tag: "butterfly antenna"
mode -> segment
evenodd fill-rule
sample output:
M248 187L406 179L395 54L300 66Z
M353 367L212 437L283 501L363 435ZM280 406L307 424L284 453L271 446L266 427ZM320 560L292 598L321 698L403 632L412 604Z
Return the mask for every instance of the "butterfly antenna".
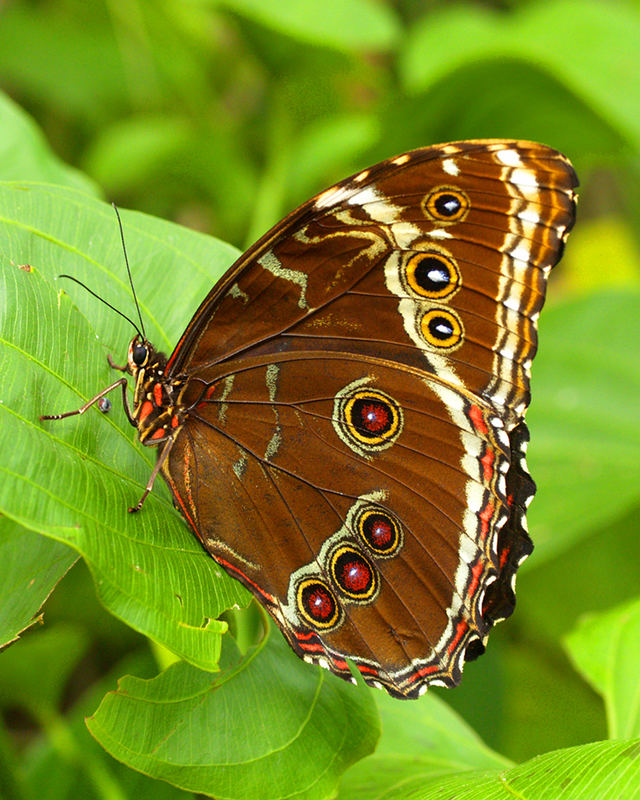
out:
M108 302L75 277L66 274L62 274L57 277L71 280L79 285L96 298L112 310L114 311L130 323L141 337L141 338L145 338L136 324L126 315Z
M137 297L129 264L125 242L122 223L118 209L114 203L111 204L116 214L118 222L124 256L131 288L139 319L141 328L143 333L143 337L146 341L146 335L143 322Z

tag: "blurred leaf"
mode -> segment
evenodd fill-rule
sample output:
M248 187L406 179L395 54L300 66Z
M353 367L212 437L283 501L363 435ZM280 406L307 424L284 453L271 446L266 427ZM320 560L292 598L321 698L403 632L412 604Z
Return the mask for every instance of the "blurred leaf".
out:
M24 637L18 645L5 651L0 658L0 703L3 708L21 706L40 716L49 713L59 705L67 680L88 647L88 638L80 628L68 625L59 625Z
M562 274L563 288L569 292L575 293L587 290L596 291L603 288L603 278L608 289L632 285L638 288L640 284L640 254L631 229L622 219L609 216L581 221L571 238L571 244L563 261Z
M381 716L382 735L375 753L349 769L341 781L339 797L350 800L368 800L397 793L408 782L421 784L443 775L468 770L503 768L511 764L508 760L491 751L468 725L445 703L432 692L415 702L400 702L377 690L374 694Z
M126 98L126 79L116 41L99 4L76 5L75 14L65 13L64 4L40 4L36 13L30 4L16 2L3 5L0 29L0 72L6 81L41 102L52 105L69 117L78 117L84 122L95 124L104 119L107 112L116 110Z
M108 188L109 192L122 192L146 180L167 160L175 157L176 153L182 151L190 140L192 135L188 123L185 118L146 115L131 117L106 128L98 134L84 160L85 168L100 184Z
M248 593L236 582L228 578L203 551L170 503L167 490L159 480L141 515L130 516L125 509L141 494L156 455L138 445L122 411L116 406L108 416L92 410L83 418L40 423L38 414L76 408L114 378L92 328L65 295L58 296L36 271L26 272L4 263L0 272L0 327L3 332L0 380L2 398L0 436L3 455L0 510L24 526L66 543L82 554L91 569L101 601L126 623L202 667L215 668L225 624L214 621L223 609L248 601ZM113 213L109 206L67 190L32 186L0 186L0 251L39 267L52 276L63 269L96 287L118 307L130 310L131 305ZM178 338L188 316L234 254L233 248L158 220L123 212L125 234L140 296L158 311L159 324L141 303L148 333L160 346ZM121 342L114 354L122 353L131 334L127 323L85 292L73 288L74 296L89 311L108 342ZM179 269L181 281L173 280Z
M340 775L351 764L374 750L379 731L377 716L370 691L362 685L357 688L317 668L305 664L292 654L282 637L274 635L262 649L255 650L239 664L232 663L236 656L227 637L224 644L229 646L223 671L217 675L207 674L180 662L149 682L128 676L119 681L118 691L107 694L96 713L86 721L90 731L110 754L136 769L186 789L217 797L270 800L274 798L332 798Z
M512 13L494 12L485 7L467 4L441 8L438 12L428 14L412 31L400 55L400 70L408 90L415 92L430 86L445 75L465 66L485 60L519 59L549 72L636 146L640 145L640 119L634 111L640 103L640 83L629 79L636 61L637 43L640 32L640 9L624 2L604 3L593 0L554 0L550 2L524 4Z
M615 519L640 502L640 425L637 412L637 399L640 393L640 374L631 366L640 362L640 292L630 289L624 293L602 293L546 309L541 316L540 350L533 368L533 401L528 418L532 434L529 461L531 472L538 485L538 492L529 512L529 523L536 540L536 565L574 543L576 539Z
M58 582L77 559L77 555L67 546L21 528L10 520L0 517L0 648L13 641L26 629L42 619L42 615L36 615Z
M640 598L632 602L606 612L585 617L573 632L566 637L565 642L573 660L588 682L604 697L609 727L610 738L627 738L640 734Z
M407 97L395 94L390 97L381 120L382 134L368 161L380 160L394 153L431 143L471 138L513 137L544 142L568 154L584 179L592 163L621 162L631 149L620 133L554 76L540 71L535 64L511 58L472 62L444 75L420 94Z
M371 800L436 800L452 799L459 800L504 800L508 797L527 798L543 800L636 800L640 795L640 772L637 768L637 760L640 753L640 740L601 742L546 753L520 765L500 771L465 771L453 776L433 779L427 782L421 779L409 780L396 791L382 795L370 795Z
M22 756L20 775L23 779L26 797L41 800L125 800L132 798L153 798L157 800L173 800L192 797L165 783L154 780L131 770L110 758L95 741L86 728L85 717L94 710L101 698L121 674L128 672L153 676L153 660L148 653L134 653L122 661L112 670L97 681L75 701L64 717L59 717L55 728L49 727L31 741Z
M345 2L338 0L299 0L294 3L265 3L258 0L213 0L214 7L225 7L252 20L284 34L313 44L349 52L363 49L380 50L388 49L398 38L400 31L397 19L389 6L369 0L352 0Z
M516 611L507 624L498 626L491 635L487 652L481 659L466 668L464 681L456 691L447 694L447 701L462 714L488 744L518 762L541 752L607 738L606 713L601 696L589 686L572 666L560 643L582 615L628 601L637 593L640 558L640 508L632 513L580 540L579 545L563 551L537 568L537 549L518 573ZM536 542L537 530L532 526L531 535Z
M64 164L55 156L39 130L29 116L16 105L5 95L0 92L0 180L6 181L15 180L32 180L64 185L77 189L88 194L98 195L99 191L95 184L83 174Z

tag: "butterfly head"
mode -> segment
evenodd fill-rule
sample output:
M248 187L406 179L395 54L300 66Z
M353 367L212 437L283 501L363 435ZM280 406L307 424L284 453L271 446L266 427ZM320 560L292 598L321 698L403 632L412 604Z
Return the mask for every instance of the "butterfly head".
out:
M127 365L129 373L135 376L139 370L147 366L151 360L153 355L153 347L143 337L137 334L131 341L128 348Z
M137 334L129 343L127 359L127 372L136 378L143 371L148 374L148 373L163 369L166 362L166 359L164 355L156 351L152 344L145 338L139 334Z

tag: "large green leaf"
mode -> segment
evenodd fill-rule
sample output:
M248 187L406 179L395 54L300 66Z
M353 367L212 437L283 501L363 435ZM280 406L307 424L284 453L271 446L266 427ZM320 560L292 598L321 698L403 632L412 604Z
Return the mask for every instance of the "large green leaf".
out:
M578 668L595 690L603 695L607 712L610 738L624 738L640 735L640 598L604 613L591 615L583 619L577 627L565 640L571 656Z
M126 511L145 486L155 454L139 446L120 407L105 417L95 410L82 417L55 422L38 422L39 414L74 409L114 379L94 329L65 295L59 295L35 268L51 276L64 269L95 287L119 307L131 311L131 299L127 288L113 210L101 202L67 189L21 184L0 185L0 250L4 255L0 277L0 327L2 331L0 370L1 407L0 444L3 453L0 510L25 527L67 543L83 555L92 571L100 599L115 615L197 665L214 670L225 625L215 621L222 610L249 598L244 589L226 576L202 550L174 510L160 480L141 513L134 517ZM122 214L140 296L157 311L153 316L142 302L148 334L161 346L177 337L197 303L235 253L226 245L141 214ZM131 331L125 322L73 284L66 285L93 318L115 357L122 360ZM15 263L32 265L32 271L16 268Z
M67 546L24 529L9 519L0 517L0 649L15 640L25 629L42 620L42 614L36 616L57 583L77 559L77 554Z
M394 791L369 794L370 800L467 800L512 800L516 798L536 800L635 800L640 797L640 770L637 765L640 754L640 739L625 741L605 741L547 753L517 766L502 770L465 771L454 775L425 781L420 778L410 779Z
M368 800L401 791L406 782L423 783L438 777L463 770L500 769L511 765L508 760L491 751L468 725L445 703L432 692L415 702L399 702L380 692L375 692L375 698L381 715L382 735L375 753L352 767L341 780L339 798L346 800Z
M229 640L224 670L217 675L202 672L180 661L150 682L127 676L119 681L118 691L108 694L95 714L86 721L91 732L108 752L131 767L184 788L220 799L271 800L278 798L318 800L334 796L339 777L348 766L373 751L380 730L371 692L362 684L358 689L318 668L311 668L295 657L278 634L239 663Z

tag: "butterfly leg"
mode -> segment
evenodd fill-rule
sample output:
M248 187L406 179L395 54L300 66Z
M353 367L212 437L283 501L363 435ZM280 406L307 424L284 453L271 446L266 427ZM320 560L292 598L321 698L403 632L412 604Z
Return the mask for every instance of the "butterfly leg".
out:
M127 372L127 366L121 366L116 364L113 360L110 354L108 354L107 357L108 362L111 368L122 372Z
M127 383L127 379L123 377L117 380L92 398L86 403L78 409L60 414L52 415L40 415L39 420L57 420L73 416L82 414L103 397L118 386L122 386L123 401L129 421L134 425L136 425L130 410L126 394Z
M137 505L128 508L129 513L136 513L141 509L144 502L151 491L158 473L165 461L174 443L174 438L170 436L165 443L157 461L150 476L144 491Z

